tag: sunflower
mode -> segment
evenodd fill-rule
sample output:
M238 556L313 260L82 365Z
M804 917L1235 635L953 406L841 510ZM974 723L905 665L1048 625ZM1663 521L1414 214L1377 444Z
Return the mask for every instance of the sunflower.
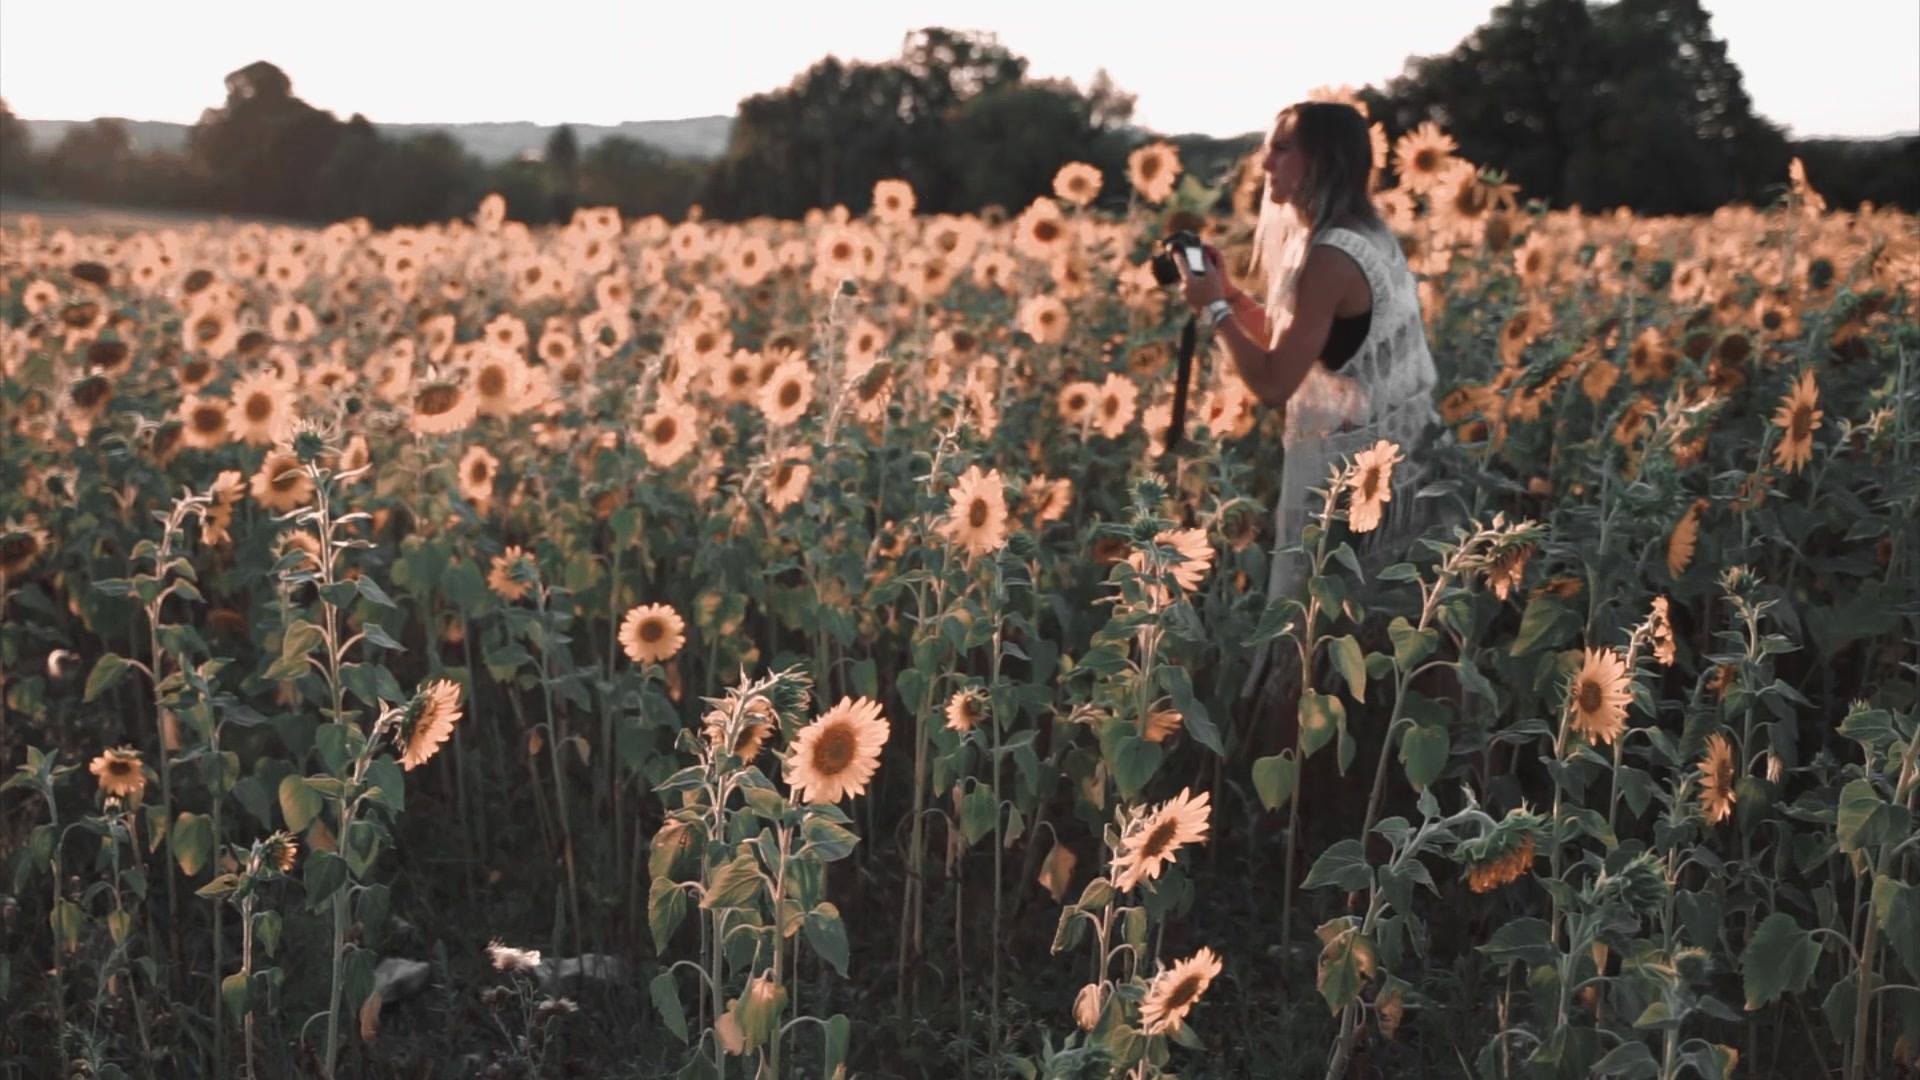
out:
M1153 538L1156 545L1173 548L1180 558L1167 569L1183 592L1193 592L1199 588L1212 564L1215 553L1203 529L1163 529ZM1145 586L1151 604L1156 610L1165 607L1172 600L1158 581L1148 581ZM1147 564L1145 553L1135 550L1125 560L1139 573L1146 574Z
M1527 564L1536 547L1533 543L1523 543L1509 546L1497 552L1489 561L1485 569L1485 581L1498 600L1504 600L1521 585Z
M476 401L459 382L447 380L437 380L420 385L412 391L412 411L408 426L418 435L432 435L449 433L465 429L477 413Z
M1061 417L1066 423L1077 426L1092 417L1094 404L1100 394L1100 387L1091 381L1078 380L1069 383L1060 390L1058 397L1058 409Z
M524 410L529 403L529 374L526 362L521 357L519 350L493 347L478 350L468 364L468 377L476 412L506 418ZM524 326L516 320L514 324L524 333Z
M127 799L137 803L143 796L147 780L140 753L136 749L125 746L106 750L91 761L89 771L97 777L99 790L102 795Z
M1109 373L1099 388L1099 396L1093 407L1093 422L1105 438L1120 439L1137 414L1138 385L1128 378L1117 373Z
M982 473L977 465L970 465L948 492L954 501L950 515L940 530L949 540L963 547L971 558L996 551L1007 543L1007 513L1003 479L997 469Z
M1196 954L1159 973L1149 987L1140 1007L1141 1032L1150 1036L1169 1034L1180 1030L1186 1016L1222 969L1221 959L1210 948L1202 947Z
M1084 985L1076 996L1073 1008L1073 1015L1076 1023L1082 1030L1091 1031L1096 1027L1105 1008L1107 998L1103 985L1099 983L1090 983ZM1063 850L1057 844L1055 850Z
M1699 799L1702 811L1709 824L1719 824L1730 816L1737 798L1734 782L1735 766L1732 745L1722 734L1716 732L1708 736L1704 755L1700 762L1700 786Z
M1674 662L1676 654L1676 644L1670 617L1670 604L1667 596L1655 596L1651 603L1651 609L1647 623L1651 647L1656 660L1662 665L1671 666Z
M1139 197L1151 203L1161 203L1171 195L1182 168L1177 147L1164 141L1155 141L1135 149L1128 157L1128 178Z
M1351 497L1348 519L1349 527L1355 532L1370 532L1381 525L1385 504L1392 499L1391 481L1393 466L1404 459L1398 446L1389 440L1379 440L1372 447L1357 454L1354 460L1354 470L1347 484Z
M881 420L886 414L887 407L892 398L893 382L892 365L883 361L876 361L869 367L850 377L849 393L852 407L856 417L863 423L872 423Z
M1704 499L1696 499L1676 524L1668 539L1666 561L1670 576L1676 578L1680 577L1690 563L1696 550L1700 525L1700 515L1707 505Z
M227 416L228 427L233 437L254 445L269 445L285 437L293 424L291 384L267 372L256 372L240 379L234 386Z
M469 447L461 459L458 468L458 482L461 496L480 507L485 507L492 499L499 463L495 455L483 446L477 444Z
M1173 861L1179 847L1185 844L1203 842L1207 839L1210 813L1210 792L1194 797L1184 787L1181 793L1154 810L1136 818L1121 840L1121 849L1112 862L1113 884L1122 892L1130 892L1142 881L1156 879L1165 865Z
M429 760L448 739L457 721L461 718L459 685L447 679L438 679L421 689L407 710L406 723L400 740L405 746L398 762L408 772Z
M1814 372L1810 369L1804 371L1790 392L1782 398L1773 418L1773 424L1786 432L1774 448L1773 460L1775 465L1789 473L1796 473L1809 461L1812 453L1812 432L1822 426L1823 411L1817 408L1818 390Z
M1103 181L1102 173L1097 167L1081 162L1070 162L1059 169L1053 179L1052 188L1058 198L1075 206L1084 208L1092 203L1099 194Z
M261 842L261 864L270 867L283 875L291 872L298 857L299 847L297 839L288 831L277 831Z
M984 695L976 688L968 688L954 693L945 705L946 729L962 733L972 731L986 716Z
M1173 709L1156 709L1150 711L1140 737L1151 743L1163 743L1168 738L1181 730L1184 720L1183 714Z
M692 406L674 396L666 395L661 398L655 409L642 419L639 434L641 446L649 462L657 468L668 469L681 461L694 447L697 441L696 423L699 415Z
M746 701L741 729L734 740L730 752L744 762L751 762L757 757L766 739L773 731L778 721L777 711L765 697L755 697ZM718 749L725 737L726 728L737 705L737 698L730 693L703 716L703 732L710 746Z
M531 590L538 576L538 569L531 555L518 546L514 545L507 547L501 555L493 557L487 579L488 586L497 595L509 602L518 601Z
M1593 360L1588 364L1580 377L1582 391L1595 406L1602 405L1621 375L1620 366L1604 357Z
M186 350L214 361L222 360L232 353L239 343L240 331L231 314L221 307L201 305L197 310L190 308L190 313L182 329L183 338L182 347Z
M777 513L782 512L802 498L808 490L812 475L812 466L803 460L805 456L804 449L799 452L789 452L774 463L767 480L766 495L768 507Z
M802 802L836 804L850 795L863 794L878 765L880 754L891 732L879 702L866 698L844 697L817 721L798 730L786 763L786 779Z
M758 406L771 427L786 427L804 415L812 401L814 384L813 374L804 360L795 358L783 361L775 368L758 395Z
M1068 225L1057 202L1043 196L1035 199L1016 219L1013 226L1014 246L1023 254L1039 262L1050 261L1067 246L1069 240ZM983 258L1002 253L988 252ZM980 272L976 261L976 280Z
M1027 502L1033 525L1036 529L1051 522L1063 520L1073 501L1073 484L1071 478L1063 477L1049 480L1043 477L1036 477L1027 492Z
M1582 667L1568 687L1568 706L1572 711L1571 726L1591 742L1597 744L1610 744L1625 731L1627 710L1631 700L1631 679L1624 659L1613 649L1590 649L1585 649Z
M1489 892L1517 880L1531 870L1536 853L1536 840L1531 831L1514 832L1508 829L1494 835L1506 841L1495 840L1469 864L1467 873L1469 888L1476 893Z
M1403 188L1416 193L1435 189L1446 178L1457 144L1435 123L1428 121L1400 137L1394 145L1394 167Z
M315 489L313 480L296 454L287 449L276 449L267 453L259 469L251 478L250 491L256 502L269 511L283 513L305 506L311 500Z
M1029 299L1021 305L1018 316L1019 329L1039 344L1052 344L1063 340L1070 326L1070 319L1064 302L1054 295L1039 295Z
M644 604L629 610L622 621L618 636L623 649L631 660L639 664L663 662L677 654L685 644L685 622L672 607L661 604Z
M916 204L915 193L910 183L901 179L883 179L875 183L872 195L872 211L875 217L884 222L899 224L911 221Z

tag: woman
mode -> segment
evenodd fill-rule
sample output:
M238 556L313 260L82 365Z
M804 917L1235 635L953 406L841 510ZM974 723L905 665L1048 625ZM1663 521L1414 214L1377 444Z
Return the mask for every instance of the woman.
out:
M1255 234L1254 266L1267 274L1265 309L1228 281L1216 252L1208 251L1213 272L1194 276L1179 259L1187 303L1208 321L1245 382L1264 404L1286 409L1281 491L1275 514L1277 548L1298 543L1303 526L1318 514L1331 467L1386 438L1408 457L1393 469L1391 497L1381 524L1361 545L1374 565L1397 554L1428 522L1412 496L1425 472L1427 441L1440 422L1432 400L1437 378L1421 318L1416 285L1397 240L1376 212L1367 191L1373 156L1366 121L1353 107L1335 103L1300 103L1281 111L1265 142L1265 190ZM1302 596L1309 564L1304 554L1275 551L1267 596ZM1269 664L1257 659L1242 693L1252 693Z

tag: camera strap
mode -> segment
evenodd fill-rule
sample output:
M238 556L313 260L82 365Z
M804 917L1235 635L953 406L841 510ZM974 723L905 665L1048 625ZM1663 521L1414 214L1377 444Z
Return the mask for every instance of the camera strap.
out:
M1190 315L1181 332L1178 352L1176 380L1169 424L1165 439L1163 452L1172 452L1182 441L1188 391L1197 336L1197 315Z

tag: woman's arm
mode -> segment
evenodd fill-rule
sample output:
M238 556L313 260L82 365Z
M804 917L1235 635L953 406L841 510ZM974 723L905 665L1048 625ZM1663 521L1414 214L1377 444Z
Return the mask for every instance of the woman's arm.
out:
M1232 306L1235 316L1252 339L1263 344L1271 339L1271 331L1262 306L1249 295L1229 281L1227 285L1227 298Z
M1267 333L1255 340L1239 317L1224 320L1216 330L1216 337L1224 343L1243 379L1264 404L1280 408L1293 395L1325 348L1338 299L1352 278L1362 276L1359 268L1345 253L1329 246L1314 246L1301 270L1296 288L1294 315L1274 349L1266 348ZM1258 329L1267 330L1263 314ZM1240 305L1234 304L1238 316Z

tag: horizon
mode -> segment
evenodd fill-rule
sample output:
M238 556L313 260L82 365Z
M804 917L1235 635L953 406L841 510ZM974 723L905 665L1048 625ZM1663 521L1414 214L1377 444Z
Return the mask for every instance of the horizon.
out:
M1029 61L1029 78L1067 78L1084 89L1103 67L1122 92L1137 95L1131 125L1162 134L1230 138L1262 130L1277 107L1321 85L1381 86L1404 69L1407 58L1449 52L1500 5L1482 0L1399 5L1391 26L1377 26L1377 12L1353 8L1240 12L1247 32L1219 37L1197 25L1195 55L1205 57L1208 81L1182 75L1164 36L1109 40L1083 30L1096 17L1109 25L1135 14L1143 24L1165 18L1158 5L1068 2L1037 12L1011 0L890 4L859 0L820 18L782 7L762 7L748 15L765 29L709 64L689 48L629 64L625 41L647 38L694 42L712 31L696 12L678 8L645 13L562 0L542 7L542 23L508 29L453 8L414 4L398 10L353 0L322 25L291 25L282 15L223 1L203 8L193 35L170 34L178 19L142 5L106 2L89 43L97 64L126 74L121 80L73 79L70 66L39 43L60 30L67 9L47 3L9 4L0 14L0 95L20 119L73 123L102 118L190 125L224 101L223 76L259 59L282 68L301 99L344 120L356 113L383 125L511 124L597 126L737 117L739 100L785 87L822 58L871 64L896 58L905 33L929 25L994 33L1002 46ZM1724 43L1755 111L1796 139L1878 139L1920 134L1920 5L1882 0L1833 0L1816 26L1759 5L1704 1L1712 33ZM354 28L385 24L390 32L368 40ZM148 107L127 107L131 84ZM1347 49L1324 49L1326 38L1345 40ZM1862 36L1862 25L1882 25L1886 32Z

